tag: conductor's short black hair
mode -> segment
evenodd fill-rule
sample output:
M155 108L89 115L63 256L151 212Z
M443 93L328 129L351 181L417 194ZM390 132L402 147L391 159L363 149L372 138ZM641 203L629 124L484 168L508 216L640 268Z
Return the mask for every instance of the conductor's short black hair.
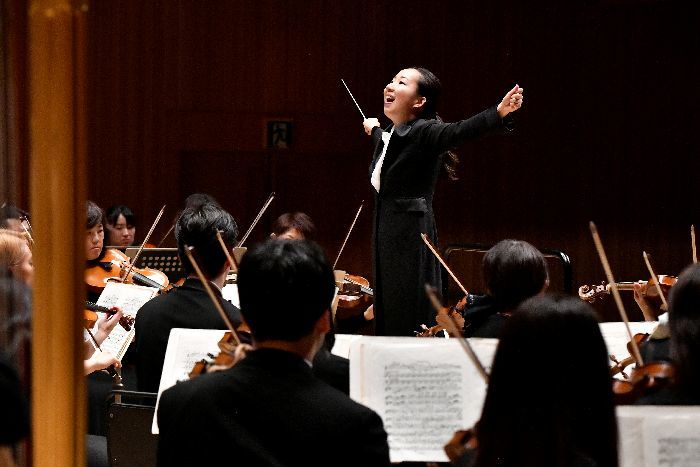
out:
M104 212L97 204L92 201L88 200L87 205L86 229L91 229L97 225L100 224L104 226Z
M506 308L514 308L522 301L537 294L543 290L548 280L548 274L546 261L540 251L528 242L517 240L508 239L501 241L488 250L483 259L483 275L490 294L498 304Z
M310 334L321 315L330 308L335 286L333 272L320 247L314 243L306 240L270 240L247 252L241 262L238 277L238 288L242 314L256 341L274 340L295 341Z
M189 207L183 210L176 223L175 232L180 259L186 272L191 275L195 271L185 252L185 246L193 247L193 255L204 275L209 279L216 277L222 270L227 259L226 255L215 233L219 231L226 246L230 249L235 245L238 229L235 221L229 213L219 206L214 204L204 204L196 207Z

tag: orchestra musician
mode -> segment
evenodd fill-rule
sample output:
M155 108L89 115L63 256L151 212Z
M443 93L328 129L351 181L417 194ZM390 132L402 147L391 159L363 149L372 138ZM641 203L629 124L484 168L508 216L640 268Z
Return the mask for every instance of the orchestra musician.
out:
M106 222L105 226L107 231L107 236L106 245L113 246L119 248L125 248L133 245L135 238L135 228L136 216L130 208L124 205L116 205L109 208L106 212L105 218Z
M673 363L675 370L675 377L673 382L647 394L638 399L636 403L642 405L700 405L700 265L694 264L684 270L671 290L669 295L668 330L669 338L651 339L639 346L645 361L667 360ZM645 306L653 306L647 302Z
M26 233L7 229L0 229L0 277L10 277L26 284L31 287L33 283L34 272L32 258L32 251Z
M499 242L487 251L482 262L483 279L487 287L487 294L483 296L472 296L470 306L464 308L457 320L462 322L465 337L483 337L498 338L505 323L521 302L528 298L544 292L549 284L546 260L539 250L526 241L507 239ZM438 315L438 324L447 317Z
M294 240L303 239L314 241L316 233L316 227L311 218L306 214L302 212L289 212L281 215L277 218L273 224L271 238L290 239Z
M316 376L325 382L348 395L349 393L349 360L331 353L335 340L335 331L331 318L331 330L327 334L323 345L315 355L313 363L313 371ZM312 220L307 214L300 212L293 212L280 215L273 224L273 232L270 237L279 240L314 240L316 228Z
M425 68L407 68L399 72L384 89L384 113L391 121L391 125L383 131L375 117L363 121L365 132L372 137L375 148L370 170L372 185L376 193L373 243L374 265L374 301L378 335L413 335L413 331L430 320L432 309L424 293L424 284L429 283L440 288L441 277L438 261L426 252L419 234L426 233L433 243L437 245L437 234L432 204L435 185L442 166L450 176L455 176L457 158L448 150L466 141L491 131L508 127L505 117L522 106L524 90L517 85L507 93L500 103L468 119L453 123L444 123L437 117L437 106L441 85L437 77Z
M221 298L221 293L230 265L216 235L218 230L227 247L232 250L235 244L238 233L237 225L232 216L217 204L205 203L185 208L176 222L175 232L180 260L187 274L184 284L170 292L154 298L143 305L137 314L135 325L136 330L135 345L137 357L137 385L140 391L157 392L162 371L169 336L171 328L218 329L226 329L226 325L206 292L185 252L186 247L194 247L193 253L200 267L212 286L217 297ZM234 325L238 327L242 322L239 310L229 302L222 299L221 304Z
M505 325L496 351L481 416L473 432L466 451L456 466L478 466L511 465L544 467L575 466L618 466L617 426L608 366L606 346L594 313L588 304L576 298L558 295L532 297L522 303Z
M230 369L205 375L177 384L163 393L157 413L160 433L157 465L211 465L227 457L237 465L376 466L389 465L387 438L381 419L375 412L353 401L349 397L313 376L312 361L330 329L330 306L334 291L334 276L318 245L305 241L273 240L255 247L242 258L238 279L242 313L252 332L254 349Z
M0 228L12 230L20 232L26 232L29 228L28 222L29 218L29 214L25 211L13 205L5 204L0 209Z

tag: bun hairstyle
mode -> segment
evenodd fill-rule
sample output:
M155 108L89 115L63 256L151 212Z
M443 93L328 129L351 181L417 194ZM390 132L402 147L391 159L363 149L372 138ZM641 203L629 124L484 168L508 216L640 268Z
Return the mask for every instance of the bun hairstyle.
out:
M442 88L441 83L437 76L427 69L422 67L411 67L419 73L420 77L417 84L417 90L418 94L426 99L423 109L420 116L425 119L434 119L442 123L442 121L437 112L437 108ZM459 162L459 158L456 153L450 150L444 154L445 161L443 167L449 180L458 180L457 169Z

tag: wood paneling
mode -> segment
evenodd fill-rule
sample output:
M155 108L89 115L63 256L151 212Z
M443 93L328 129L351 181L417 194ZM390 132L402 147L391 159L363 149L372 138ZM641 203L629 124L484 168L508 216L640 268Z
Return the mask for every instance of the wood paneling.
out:
M696 9L668 2L553 2L545 7L508 1L490 2L463 1L419 2L292 0L180 1L164 2L127 0L119 2L93 2L90 14L90 196L102 205L125 202L140 214L142 234L162 203L169 203L173 213L189 191L211 191L234 213L243 231L270 189L279 195L253 238L263 238L273 216L290 209L308 211L319 225L319 241L333 257L360 200L367 199L367 208L348 246L345 268L366 275L370 274L371 194L367 174L371 148L361 129L361 118L338 80L345 78L367 115L379 115L382 86L402 67L418 64L431 68L443 81L442 117L449 121L462 118L493 104L516 82L526 88L526 100L514 135L484 139L458 148L463 160L460 183L440 182L435 203L441 244L468 242L493 243L503 238L523 238L538 246L566 250L572 257L576 285L604 278L586 227L590 218L597 221L619 279L636 279L646 276L641 257L642 248L653 254L658 271L677 274L690 258L688 227L698 220L694 201L698 198L696 122L698 63L691 54L698 44L692 21ZM295 142L288 152L265 149L265 121L277 118L293 120ZM602 307L604 317L613 318L610 308Z

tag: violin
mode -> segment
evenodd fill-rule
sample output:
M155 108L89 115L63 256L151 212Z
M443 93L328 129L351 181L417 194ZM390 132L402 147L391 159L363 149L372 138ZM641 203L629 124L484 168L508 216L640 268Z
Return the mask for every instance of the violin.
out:
M429 328L424 324L421 325L421 329L418 331L414 331L416 337L436 337L439 332L447 329L445 318L455 320L460 330L464 328L465 320L463 316L463 312L468 306L472 297L471 295L467 295L448 309L446 313L438 313L436 316L436 325ZM460 334L459 336L454 336L450 334L450 337L464 337Z
M107 282L112 280L121 282L123 277L128 273L130 265L129 259L125 254L118 250L114 249L107 249L103 256L97 264L86 269L85 276L85 280L89 290L99 293L103 290ZM168 290L169 282L168 277L161 271L149 268L132 268L123 282L130 283L157 288L162 291Z
M337 280L335 285L339 287L338 300L338 308L337 313L340 313L339 318L342 319L361 313L372 303L373 297L373 289L369 287L369 281L365 278L361 276L348 274L343 271L334 271L337 277L342 277L342 281Z
M117 312L114 308L109 308L98 305L90 301L86 300L84 314L84 327L91 330L94 326L98 318L96 312L101 312L109 315L113 315ZM130 331L135 321L135 317L128 315L123 315L120 319L119 323L126 331Z
M675 367L670 362L651 362L642 366L633 368L630 378L626 380L613 379L613 391L616 404L621 405L628 405L634 403L638 398L650 393L654 392L675 382Z
M625 282L615 282L618 290L634 290L634 286L638 284L642 286L641 295L649 300L658 307L662 307L661 299L653 279L647 281ZM611 293L611 285L604 282L599 285L583 285L578 289L579 298L590 303L594 302L600 298ZM658 275L659 284L664 295L667 295L672 286L676 283L678 277L667 275Z
M205 358L195 363L188 375L190 379L194 378L201 375L229 369L237 363L235 352L238 345L230 331L226 331L218 343L220 351L218 355L208 354L208 358ZM246 335L250 336L250 330L244 321L236 329L237 333L242 336Z

